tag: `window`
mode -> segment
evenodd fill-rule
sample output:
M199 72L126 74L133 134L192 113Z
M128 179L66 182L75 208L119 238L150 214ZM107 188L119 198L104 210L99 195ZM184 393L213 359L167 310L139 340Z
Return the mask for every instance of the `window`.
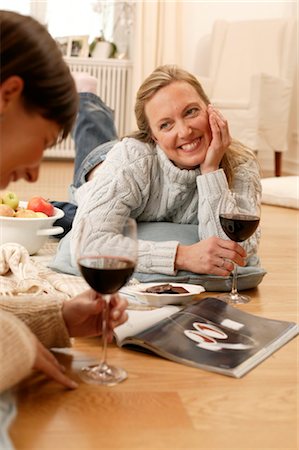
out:
M90 43L94 38L94 37L104 35L106 40L111 40L112 36L113 12L114 2L98 2L90 0L65 0L61 1L53 0L47 0L46 22L50 33L55 37L59 36L74 35L89 35L89 39Z
M30 0L0 0L0 9L3 10L7 10L14 11L18 12L22 14L29 15L30 13Z
M112 40L113 24L114 0L106 1L84 0L64 0L60 1L54 0L47 0L43 1L33 0L0 0L0 9L15 11L24 14L31 15L43 23L47 25L49 31L53 37L73 35L88 35L91 42L95 36L99 36L103 34L106 40Z
M46 0L42 1L38 0L0 0L0 9L17 11L23 14L31 15L42 23L46 25L49 31L53 37L88 35L90 44L95 37L103 36L106 40L114 42L117 46L118 54L126 58L129 54L129 46L133 24L134 6L136 2L132 1L104 0Z

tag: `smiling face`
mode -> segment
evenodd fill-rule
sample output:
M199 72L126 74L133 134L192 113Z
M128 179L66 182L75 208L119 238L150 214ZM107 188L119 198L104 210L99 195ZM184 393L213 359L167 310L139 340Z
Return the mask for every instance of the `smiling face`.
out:
M39 168L44 150L54 144L58 137L60 130L59 125L54 122L44 118L39 113L29 112L24 107L21 92L17 90L17 86L9 85L12 92L15 88L14 95L8 96L5 91L5 86L1 86L0 93L1 93L0 110L2 117L0 124L0 158L1 162L0 169L0 189L5 188L11 181L15 181L22 178L32 182L36 181L38 176Z
M170 160L178 167L182 169L193 169L199 166L204 161L212 136L208 118L207 107L193 86L184 81L175 81L159 90L145 105L145 111L152 134L152 137L165 153Z

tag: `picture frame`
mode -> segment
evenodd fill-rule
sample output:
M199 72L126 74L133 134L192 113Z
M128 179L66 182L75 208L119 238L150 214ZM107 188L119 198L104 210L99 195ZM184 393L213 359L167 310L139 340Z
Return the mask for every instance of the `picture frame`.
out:
M89 52L88 35L79 35L77 36L68 36L56 37L55 39L64 57L79 57L84 58L89 56Z
M73 57L88 57L89 55L89 51L88 36L86 35L82 35L80 36L69 36L69 42L68 55L66 56Z
M69 49L70 41L68 36L64 36L62 37L56 37L55 39L59 48L61 51L63 56L65 57L69 56Z

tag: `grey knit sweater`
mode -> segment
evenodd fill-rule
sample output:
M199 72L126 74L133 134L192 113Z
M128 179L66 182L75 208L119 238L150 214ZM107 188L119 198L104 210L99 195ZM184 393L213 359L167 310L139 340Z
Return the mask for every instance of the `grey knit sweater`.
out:
M114 146L93 179L80 187L76 193L76 200L78 204L78 209L73 225L71 237L71 251L74 264L76 243L80 239L79 235L80 223L82 217L92 214L97 215L98 231L90 239L97 239L99 247L113 236L109 222L112 217L115 222L119 216L131 216L139 222L153 222L160 221L187 224L198 224L198 239L202 240L212 236L217 236L228 239L221 229L219 218L219 205L221 197L228 188L227 179L222 169L201 176L200 169L192 170L178 169L159 147L146 144L132 138L125 138ZM175 259L178 241L170 241L158 242L139 240L137 272L160 273L175 275ZM261 189L258 167L254 160L250 160L245 164L239 165L236 170L234 182L234 189L247 195L256 195ZM259 230L246 243L246 250L256 254L259 238Z

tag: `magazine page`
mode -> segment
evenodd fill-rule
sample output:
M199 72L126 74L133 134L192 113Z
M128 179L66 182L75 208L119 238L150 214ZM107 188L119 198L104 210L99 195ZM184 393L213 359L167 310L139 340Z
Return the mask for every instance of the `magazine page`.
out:
M168 305L163 307L155 309L149 310L127 310L128 316L128 320L123 324L114 329L114 332L118 345L121 345L122 341L129 336L134 336L143 331L149 328L155 324L163 319L168 317L180 310L180 307L172 305Z
M188 306L160 321L146 330L132 336L128 335L122 344L131 345L138 345L174 361L236 377L240 377L284 344L298 333L298 326L294 323L263 318L244 312L216 298L209 297Z

